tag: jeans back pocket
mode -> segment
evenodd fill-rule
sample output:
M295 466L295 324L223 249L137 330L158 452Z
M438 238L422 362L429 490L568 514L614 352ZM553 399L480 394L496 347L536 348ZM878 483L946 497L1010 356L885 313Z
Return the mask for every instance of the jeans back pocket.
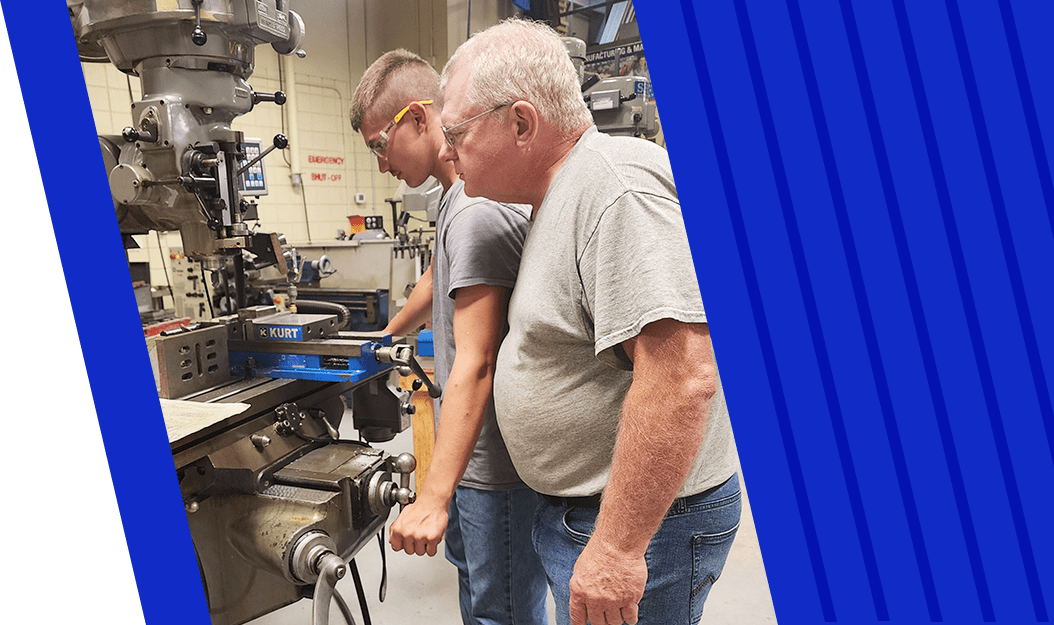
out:
M693 566L690 602L691 623L698 623L702 615L704 603L713 584L718 578L723 568L739 526L738 522L734 527L722 532L711 534L701 534L692 536L692 546Z

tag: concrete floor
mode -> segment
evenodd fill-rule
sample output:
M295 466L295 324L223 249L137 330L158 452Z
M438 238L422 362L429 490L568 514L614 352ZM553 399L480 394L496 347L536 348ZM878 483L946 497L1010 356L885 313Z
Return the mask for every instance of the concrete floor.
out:
M361 550L356 560L362 578L372 623L376 625L461 625L457 594L457 574L453 566L442 557L442 551L434 558L411 556L401 553L393 553L389 546L386 558L388 579L386 600L382 603L378 600L381 571L380 551L375 540ZM704 610L701 625L750 625L776 622L756 532L748 501L745 496L741 524L722 575L711 591ZM311 625L311 602L303 600L252 622L252 625ZM363 623L350 573L336 587L350 605L357 624ZM393 454L412 450L412 436L408 430L389 442L379 446ZM331 611L331 624L342 625L343 620L338 610L334 607ZM550 624L555 624L550 596Z

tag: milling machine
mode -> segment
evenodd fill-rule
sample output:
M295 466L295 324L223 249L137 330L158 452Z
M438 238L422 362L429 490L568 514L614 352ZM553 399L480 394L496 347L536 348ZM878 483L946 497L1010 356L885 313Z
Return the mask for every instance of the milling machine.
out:
M280 234L255 232L245 222L254 214L258 164L270 151L287 147L285 136L276 136L270 149L255 149L230 122L262 103L284 104L283 93L258 93L247 83L254 69L256 45L270 44L279 54L303 56L304 23L285 0L66 0L83 62L111 62L121 71L141 78L143 98L131 104L132 124L119 136L99 136L122 235L142 234L153 230L180 231L185 256L234 280L221 280L228 314L165 332L148 342L177 473L213 624L238 625L306 597L314 597L314 622L327 623L331 598L350 621L350 612L333 585L355 563L350 559L383 528L393 505L413 502L408 480L416 462L410 453L393 457L367 443L388 440L410 425L410 392L400 389L397 375L415 373L434 398L440 393L417 363L411 346L393 343L391 335L342 332L335 315L305 315L250 304L241 275L269 266L285 273L292 288L298 276L297 255ZM349 408L359 441L341 440L339 429Z
M643 76L629 75L604 77L594 74L587 75L585 68L587 46L584 40L573 37L563 37L564 45L578 72L584 98L599 131L610 135L639 137L651 140L658 134L659 128L656 104L650 97L651 81Z

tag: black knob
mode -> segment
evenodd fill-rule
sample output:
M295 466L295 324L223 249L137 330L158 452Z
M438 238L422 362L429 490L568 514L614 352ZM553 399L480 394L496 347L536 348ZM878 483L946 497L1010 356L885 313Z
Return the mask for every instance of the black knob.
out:
M412 404L410 404L406 406L406 413L409 415L414 415L416 412L416 406Z
M411 385L412 386L412 390L415 392L419 390L423 387L423 382L419 379L414 379Z
M198 46L204 46L207 41L207 35L204 31L199 25L195 25L191 35L191 39L194 44Z
M122 134L123 139L127 142L132 143L139 141L150 143L157 143L157 136L155 132L145 129L137 129L131 126L123 129Z
M288 138L282 134L277 134L273 139L273 144L275 148L281 149L285 149L289 144Z
M285 93L281 91L278 91L272 94L253 92L252 95L252 101L253 105L263 102L274 102L279 105L283 105L287 101L287 97Z

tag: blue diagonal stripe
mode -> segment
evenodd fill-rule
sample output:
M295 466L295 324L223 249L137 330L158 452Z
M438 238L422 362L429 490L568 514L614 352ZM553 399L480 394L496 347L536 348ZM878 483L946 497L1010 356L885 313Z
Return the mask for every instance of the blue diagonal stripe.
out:
M821 326L814 292L805 259L803 246L777 136L752 29L744 0L733 0L745 49L751 80L761 116L761 121L787 231L795 270L802 292L806 315L826 401L830 413L836 445L846 484L847 492L877 617L882 622L890 619L872 541L846 431L840 402L837 396L829 355Z
M1000 410L997 402L993 378L983 342L981 328L972 289L969 283L963 249L953 211L949 188L938 146L936 134L928 98L926 94L914 41L903 0L893 0L894 10L906 59L914 97L916 102L941 213L948 239L954 270L962 301L970 338L988 414L995 432L997 451L1004 480L1008 489L1014 488L1004 434L1002 429ZM982 616L987 621L994 621L995 617L991 602L982 596ZM1017 527L1019 513L1011 510ZM1011 507L1020 512L1020 505L1015 506L1011 494ZM1023 548L1020 542L1021 534L1019 531L1019 550Z
M710 130L714 146L723 187L727 200L731 221L752 311L758 321L757 328L766 371L773 398L777 420L787 458L791 481L824 619L832 623L836 618L830 587L820 549L818 537L799 456L793 436L786 399L776 363L773 344L753 262L738 194L733 177L731 164L719 116L716 100L692 0L681 0L681 6Z
M930 560L926 548L914 493L905 457L901 435L896 421L890 389L879 349L876 329L850 224L841 178L838 171L829 130L821 99L811 52L809 47L798 0L788 0L787 4L792 28L830 190L840 234L864 335L868 355L873 373L886 432L890 445L895 473L906 515L909 530L931 621L942 621ZM866 74L860 76L857 65L858 81L866 79ZM843 0L843 12L848 1Z
M967 96L996 220L998 232L1007 266L1015 303L1033 379L1045 421L1049 421L1051 404L1039 355L1034 327L1027 306L1023 283L1011 233L1004 199L996 169L995 160L982 108L973 67L958 6L954 0L946 0L954 42L966 89ZM985 361L985 383L992 386L993 394L989 412L995 443L1008 496L1013 520L1037 619L1042 622L1048 620L1037 568L1001 413L996 406L994 395L994 384L991 378L990 365ZM979 332L976 340L983 351L977 354L979 361L985 358Z
M1037 111L1025 66L1024 57L1012 9L1009 0L999 0L999 6L1016 82L1037 169L1049 221L1054 235L1054 182L1052 178L1048 158L1042 138ZM1050 394L1045 392L1042 397L1043 420L1048 448L1054 457L1054 416L1051 412ZM1027 342L1031 347L1035 348L1035 339ZM1036 384L1042 383L1042 377Z
M1021 108L1024 113L1024 118L1029 130L1029 138L1032 142L1032 153L1036 160L1036 168L1039 172L1039 185L1043 193L1043 200L1047 205L1047 217L1051 225L1051 233L1054 234L1054 183L1051 179L1050 162L1047 158L1047 150L1043 145L1043 139L1039 127L1039 117L1036 113L1036 103L1032 95L1032 88L1029 84L1029 75L1024 68L1024 55L1021 51L1021 40L1017 33L1017 23L1009 0L999 0L999 13L1002 17L1003 32L1007 34L1007 42L1010 48L1010 59L1014 66L1014 78L1017 82L1017 92L1021 99ZM1054 452L1054 441L1052 441L1052 425L1047 422L1047 443Z
M926 325L921 296L907 239L900 203L897 197L888 154L882 132L870 78L866 65L855 14L850 0L840 0L850 49L857 76L865 114L889 216L897 253L925 372L958 513L963 529L971 571L985 621L993 620L991 595L985 575L972 514L968 500L958 452L955 445L947 405L940 384L935 353ZM931 608L931 620L939 622L940 618ZM930 590L926 588L928 600Z

